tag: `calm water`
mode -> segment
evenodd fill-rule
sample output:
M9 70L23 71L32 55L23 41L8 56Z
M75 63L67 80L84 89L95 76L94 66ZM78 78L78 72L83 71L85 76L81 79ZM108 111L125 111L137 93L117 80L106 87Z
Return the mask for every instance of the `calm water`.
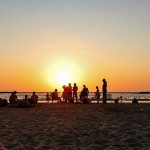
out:
M150 94L140 94L136 93L124 92L125 93L121 92L116 93L118 92L113 92L108 94L111 95L112 100L113 99L119 98L118 97L122 96L124 100L127 99L133 99L135 97L138 99L149 99L150 102ZM19 92L21 93L17 93L18 99L23 99L25 95L28 95L28 97L31 97L32 93L30 92ZM39 95L39 100L45 100L46 98L46 92L37 92L38 97ZM0 93L0 98L4 98L8 100L10 95L10 93ZM93 98L95 97L95 93L93 92L92 91L89 95L89 98ZM61 96L61 94L63 93L59 93L60 98Z

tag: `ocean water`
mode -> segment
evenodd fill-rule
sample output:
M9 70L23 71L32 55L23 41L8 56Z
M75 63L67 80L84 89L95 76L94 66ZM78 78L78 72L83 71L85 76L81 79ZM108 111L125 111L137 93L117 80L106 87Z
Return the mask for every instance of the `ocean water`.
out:
M141 94L133 92L110 92L112 93L108 93L108 94L111 99L115 99L121 96L122 96L123 100L131 100L136 97L136 98L140 100L141 99L148 99L146 100L150 101L150 94ZM25 95L28 95L28 99L30 96L31 98L32 92L18 92L17 95L18 99L23 99ZM42 100L44 101L46 98L46 92L37 92L36 94L38 95L39 99L39 100L43 101ZM0 98L3 98L8 100L10 95L12 94L10 93L0 93ZM94 92L90 92L89 94L89 98L95 98L95 94ZM61 98L62 93L60 91L59 95ZM79 98L79 94L78 92L78 96ZM101 97L102 99L102 94Z

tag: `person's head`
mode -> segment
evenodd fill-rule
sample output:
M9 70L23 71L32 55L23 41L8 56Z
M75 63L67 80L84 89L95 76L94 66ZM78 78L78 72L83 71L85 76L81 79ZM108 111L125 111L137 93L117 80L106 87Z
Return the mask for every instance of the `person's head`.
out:
M55 92L57 92L57 89L55 89Z
M106 79L105 78L101 81L106 82Z
M83 85L84 88L87 86Z
M18 91L13 91L12 94L16 94L17 92Z
M96 86L96 89L98 89L98 86Z
M33 95L35 95L35 92L33 92Z
M69 86L71 86L71 83L69 83Z
M74 83L74 86L76 86L76 83Z
M63 85L63 89L65 89L65 87L67 86Z

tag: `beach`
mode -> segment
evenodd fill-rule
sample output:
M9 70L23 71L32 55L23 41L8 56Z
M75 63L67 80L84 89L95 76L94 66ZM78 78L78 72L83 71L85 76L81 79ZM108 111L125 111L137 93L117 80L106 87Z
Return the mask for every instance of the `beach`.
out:
M45 150L52 149L56 150L60 149L69 150L77 150L75 149L84 150L98 150L102 149L111 150L123 150L127 149L140 150L146 150L150 149L150 104L84 104L38 104L38 106L31 108L10 108L8 107L0 108L0 144L4 147L0 149L4 149L21 150L35 149L36 150Z

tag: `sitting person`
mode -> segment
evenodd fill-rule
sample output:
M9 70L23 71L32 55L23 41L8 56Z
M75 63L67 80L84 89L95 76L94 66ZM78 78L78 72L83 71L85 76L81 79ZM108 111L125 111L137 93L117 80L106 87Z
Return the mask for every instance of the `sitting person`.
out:
M38 102L38 97L34 91L31 97L31 99L28 99L29 103L33 106L37 106L36 105Z
M21 100L18 101L18 107L30 107L31 105L28 98L28 95L25 95L25 98Z
M18 100L16 93L18 92L15 91L13 92L12 92L11 96L9 98L9 103L12 105L17 106Z
M53 100L59 100L58 93L57 89L55 89L54 92L51 93L52 98L52 102L53 104Z
M83 84L83 88L80 95L80 100L84 103L89 103L88 98L89 91L87 87L84 85Z
M114 99L114 103L117 104L119 103L119 99L121 98L117 97L119 98Z
M136 97L134 97L134 99L132 101L133 104L138 104L138 101Z

